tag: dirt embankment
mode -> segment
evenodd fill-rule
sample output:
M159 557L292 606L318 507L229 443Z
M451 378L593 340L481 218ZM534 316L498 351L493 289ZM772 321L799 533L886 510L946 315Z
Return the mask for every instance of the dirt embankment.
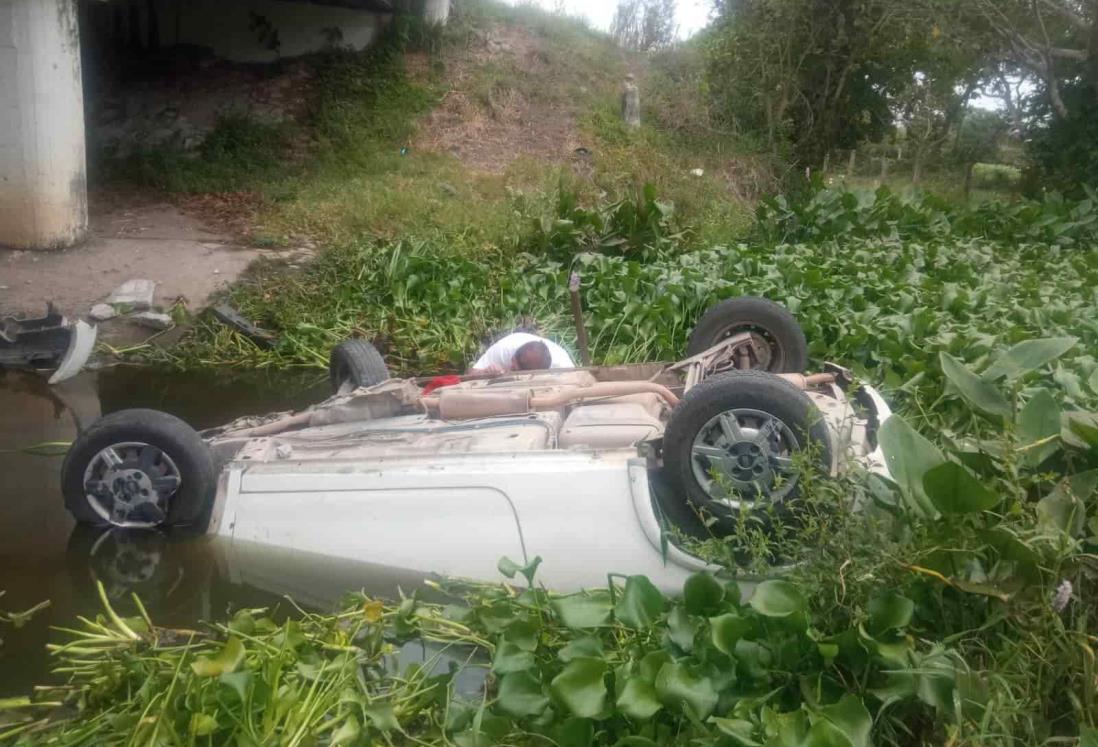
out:
M528 29L517 25L497 24L475 34L466 45L447 50L444 61L448 86L438 107L421 121L414 144L419 149L452 154L472 171L499 174L520 157L552 165L566 162L584 144L576 122L581 109L576 100L588 92L584 90L570 91L551 62L555 51L546 37L535 35ZM426 56L410 56L408 70L414 76L426 76Z

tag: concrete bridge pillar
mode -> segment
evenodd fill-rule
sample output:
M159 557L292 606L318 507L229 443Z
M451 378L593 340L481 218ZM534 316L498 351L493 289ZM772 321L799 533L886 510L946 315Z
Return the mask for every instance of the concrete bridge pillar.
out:
M0 0L0 246L21 249L53 249L69 247L83 239L87 229L87 211L83 98L76 0Z

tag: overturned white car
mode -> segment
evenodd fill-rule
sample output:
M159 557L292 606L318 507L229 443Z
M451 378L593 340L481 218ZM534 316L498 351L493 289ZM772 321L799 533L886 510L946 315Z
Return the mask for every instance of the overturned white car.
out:
M200 434L172 415L150 410L126 410L105 416L80 435L66 456L62 475L65 504L79 522L120 527L189 527L237 542L258 543L409 570L495 581L497 560L504 555L521 563L543 557L539 580L558 590L603 584L608 573L645 574L664 588L679 589L686 576L707 564L665 539L668 524L687 534L707 533L740 511L795 500L804 450L830 475L854 467L886 472L874 435L891 411L872 386L854 385L849 372L835 365L806 376L806 344L799 326L784 308L763 299L740 297L710 308L695 329L683 361L525 372L447 382L390 378L380 355L370 344L356 339L337 346L331 357L332 398L302 412L244 418Z

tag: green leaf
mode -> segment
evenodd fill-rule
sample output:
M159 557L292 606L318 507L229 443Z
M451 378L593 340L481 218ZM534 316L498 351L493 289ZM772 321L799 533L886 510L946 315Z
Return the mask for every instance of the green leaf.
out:
M766 617L783 618L798 612L804 612L807 607L806 601L800 591L792 583L782 580L767 580L758 585L749 602L753 609Z
M1079 747L1098 747L1098 728L1095 728L1084 725L1080 726L1079 741Z
M719 611L724 597L724 588L711 574L704 572L692 574L685 582L683 588L683 599L687 613L697 615L709 615Z
M566 706L573 715L584 718L595 718L604 710L606 703L607 690L604 678L607 670L607 665L602 659L580 658L569 662L561 673L551 681L550 690L555 697Z
M556 742L559 747L591 747L594 735L594 727L591 719L573 717L564 720L556 731Z
M935 652L923 657L921 661L917 662L916 689L916 696L925 703L933 707L941 714L950 714L953 710L953 695L955 679L955 665L941 652Z
M923 482L924 491L937 509L948 514L974 513L991 509L1000 501L999 495L986 487L962 466L954 462L946 462L928 470L924 475Z
M528 672L520 672L502 676L500 680L498 698L498 705L504 712L515 717L536 716L543 712L549 703L549 699L544 695L541 683Z
M240 639L234 636L230 636L217 656L212 658L203 656L191 663L191 668L198 677L214 677L226 673L234 672L244 661L246 653L245 648Z
M233 690L243 703L246 699L247 690L251 682L251 674L245 670L240 672L224 673L219 676L219 682Z
M825 661L825 666L830 666L833 661L840 653L840 648L838 644L826 642L821 642L817 644L817 649L820 655Z
M656 679L655 686L658 697L663 704L669 707L683 707L696 720L703 721L711 714L717 703L718 695L709 678L692 672L683 663L671 662L662 667Z
M752 625L750 621L736 613L728 613L709 619L711 638L714 647L728 655L732 655L737 641L752 630Z
M395 715L394 709L391 703L386 701L376 701L363 707L363 712L369 719L375 728L383 732L394 731L400 731L400 726Z
M890 630L906 628L910 623L914 610L914 602L910 599L893 591L884 591L871 598L868 604L869 619L868 626L871 631L878 633Z
M682 606L674 606L668 617L668 635L672 642L684 651L688 653L693 650L694 640L701 622L688 615Z
M662 706L658 699L654 684L642 677L634 676L627 680L623 689L616 702L617 709L634 720L642 721L650 719Z
M925 492L923 486L923 477L928 470L945 462L944 456L934 445L911 428L903 419L896 415L891 415L880 428L878 438L892 477L906 495L911 499L914 506L925 517L934 517L937 513Z
M1015 345L1003 353L983 373L981 377L988 381L994 381L1004 377L1008 381L1018 378L1058 358L1076 344L1078 338L1070 337L1048 338L1024 341Z
M763 722L766 733L770 737L766 744L770 747L806 747L806 741L809 729L804 711L800 710L784 713L779 713L770 709L764 709L762 713Z
M852 694L842 696L838 703L819 708L818 713L840 731L849 740L851 747L870 747L870 734L872 726L872 718L861 700Z
M537 650L540 627L532 621L519 619L507 626L503 633L504 639L522 650L532 652Z
M754 727L751 722L741 719L710 717L707 722L714 724L721 733L731 738L734 744L744 747L761 747L761 743L754 738Z
M361 733L361 727L355 716L349 715L340 727L333 734L331 738L330 744L334 747L353 743L358 739Z
M800 747L853 747L846 735L836 726L829 721L821 719L811 725Z
M573 639L559 650L557 655L563 662L569 662L574 659L587 657L596 658L603 656L603 647L600 640L591 636L586 636Z
M562 623L567 627L574 629L582 629L600 627L608 624L611 616L611 604L608 592L584 592L554 599L551 604L554 611Z
M535 665L534 654L506 640L502 640L497 646L493 658L492 671L498 674L507 674L532 669Z
M1070 536L1076 537L1082 534L1086 520L1086 512L1085 503L1098 485L1098 470L1090 470L1065 479L1036 504L1039 523L1045 528L1066 533Z
M218 720L214 717L204 713L196 713L192 715L189 726L189 730L190 734L196 737L203 737L213 734L219 727Z
M488 735L473 729L470 729L454 734L452 738L454 743L458 747L491 747L495 744L495 740Z
M640 676L647 681L654 684L655 680L663 666L672 661L671 655L665 650L659 650L650 652L643 657L639 663L638 670Z
M965 399L983 413L995 417L1012 417L1012 408L999 390L988 380L981 378L966 368L958 361L943 350L939 355L943 373Z
M542 561L542 557L538 556L522 567L505 556L500 558L497 564L497 568L501 574L510 579L514 578L516 574L521 574L531 586L533 583L533 579L537 569Z
M231 632L238 633L245 635L253 635L256 627L256 621L250 610L246 609L241 609L234 614L229 623L228 627Z
M1028 465L1035 466L1039 465L1059 449L1058 439L1061 429L1061 411L1051 393L1046 390L1041 390L1028 401L1018 415L1018 432L1023 442L1022 447L1025 451L1025 460Z
M614 743L613 747L659 747L657 743L648 738L637 735L628 735L620 739Z
M1061 436L1065 442L1079 449L1098 448L1098 414L1079 411L1071 411L1063 414Z
M647 630L663 612L666 606L666 600L661 592L644 576L631 576L627 579L622 597L615 608L615 618L624 625L637 630Z

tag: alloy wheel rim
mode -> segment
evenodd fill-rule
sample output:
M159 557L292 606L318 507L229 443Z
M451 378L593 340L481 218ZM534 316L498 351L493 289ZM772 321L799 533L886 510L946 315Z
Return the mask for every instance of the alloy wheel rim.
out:
M158 447L144 442L119 442L101 449L89 462L84 474L83 484L86 500L95 513L112 526L123 528L149 528L158 526L166 520L170 501L183 482L179 468L167 453Z
M698 431L691 445L691 466L694 477L711 501L729 509L755 508L765 503L776 503L785 498L796 484L797 478L792 456L800 447L795 435L786 423L772 414L749 408L734 408L720 413L709 419Z

